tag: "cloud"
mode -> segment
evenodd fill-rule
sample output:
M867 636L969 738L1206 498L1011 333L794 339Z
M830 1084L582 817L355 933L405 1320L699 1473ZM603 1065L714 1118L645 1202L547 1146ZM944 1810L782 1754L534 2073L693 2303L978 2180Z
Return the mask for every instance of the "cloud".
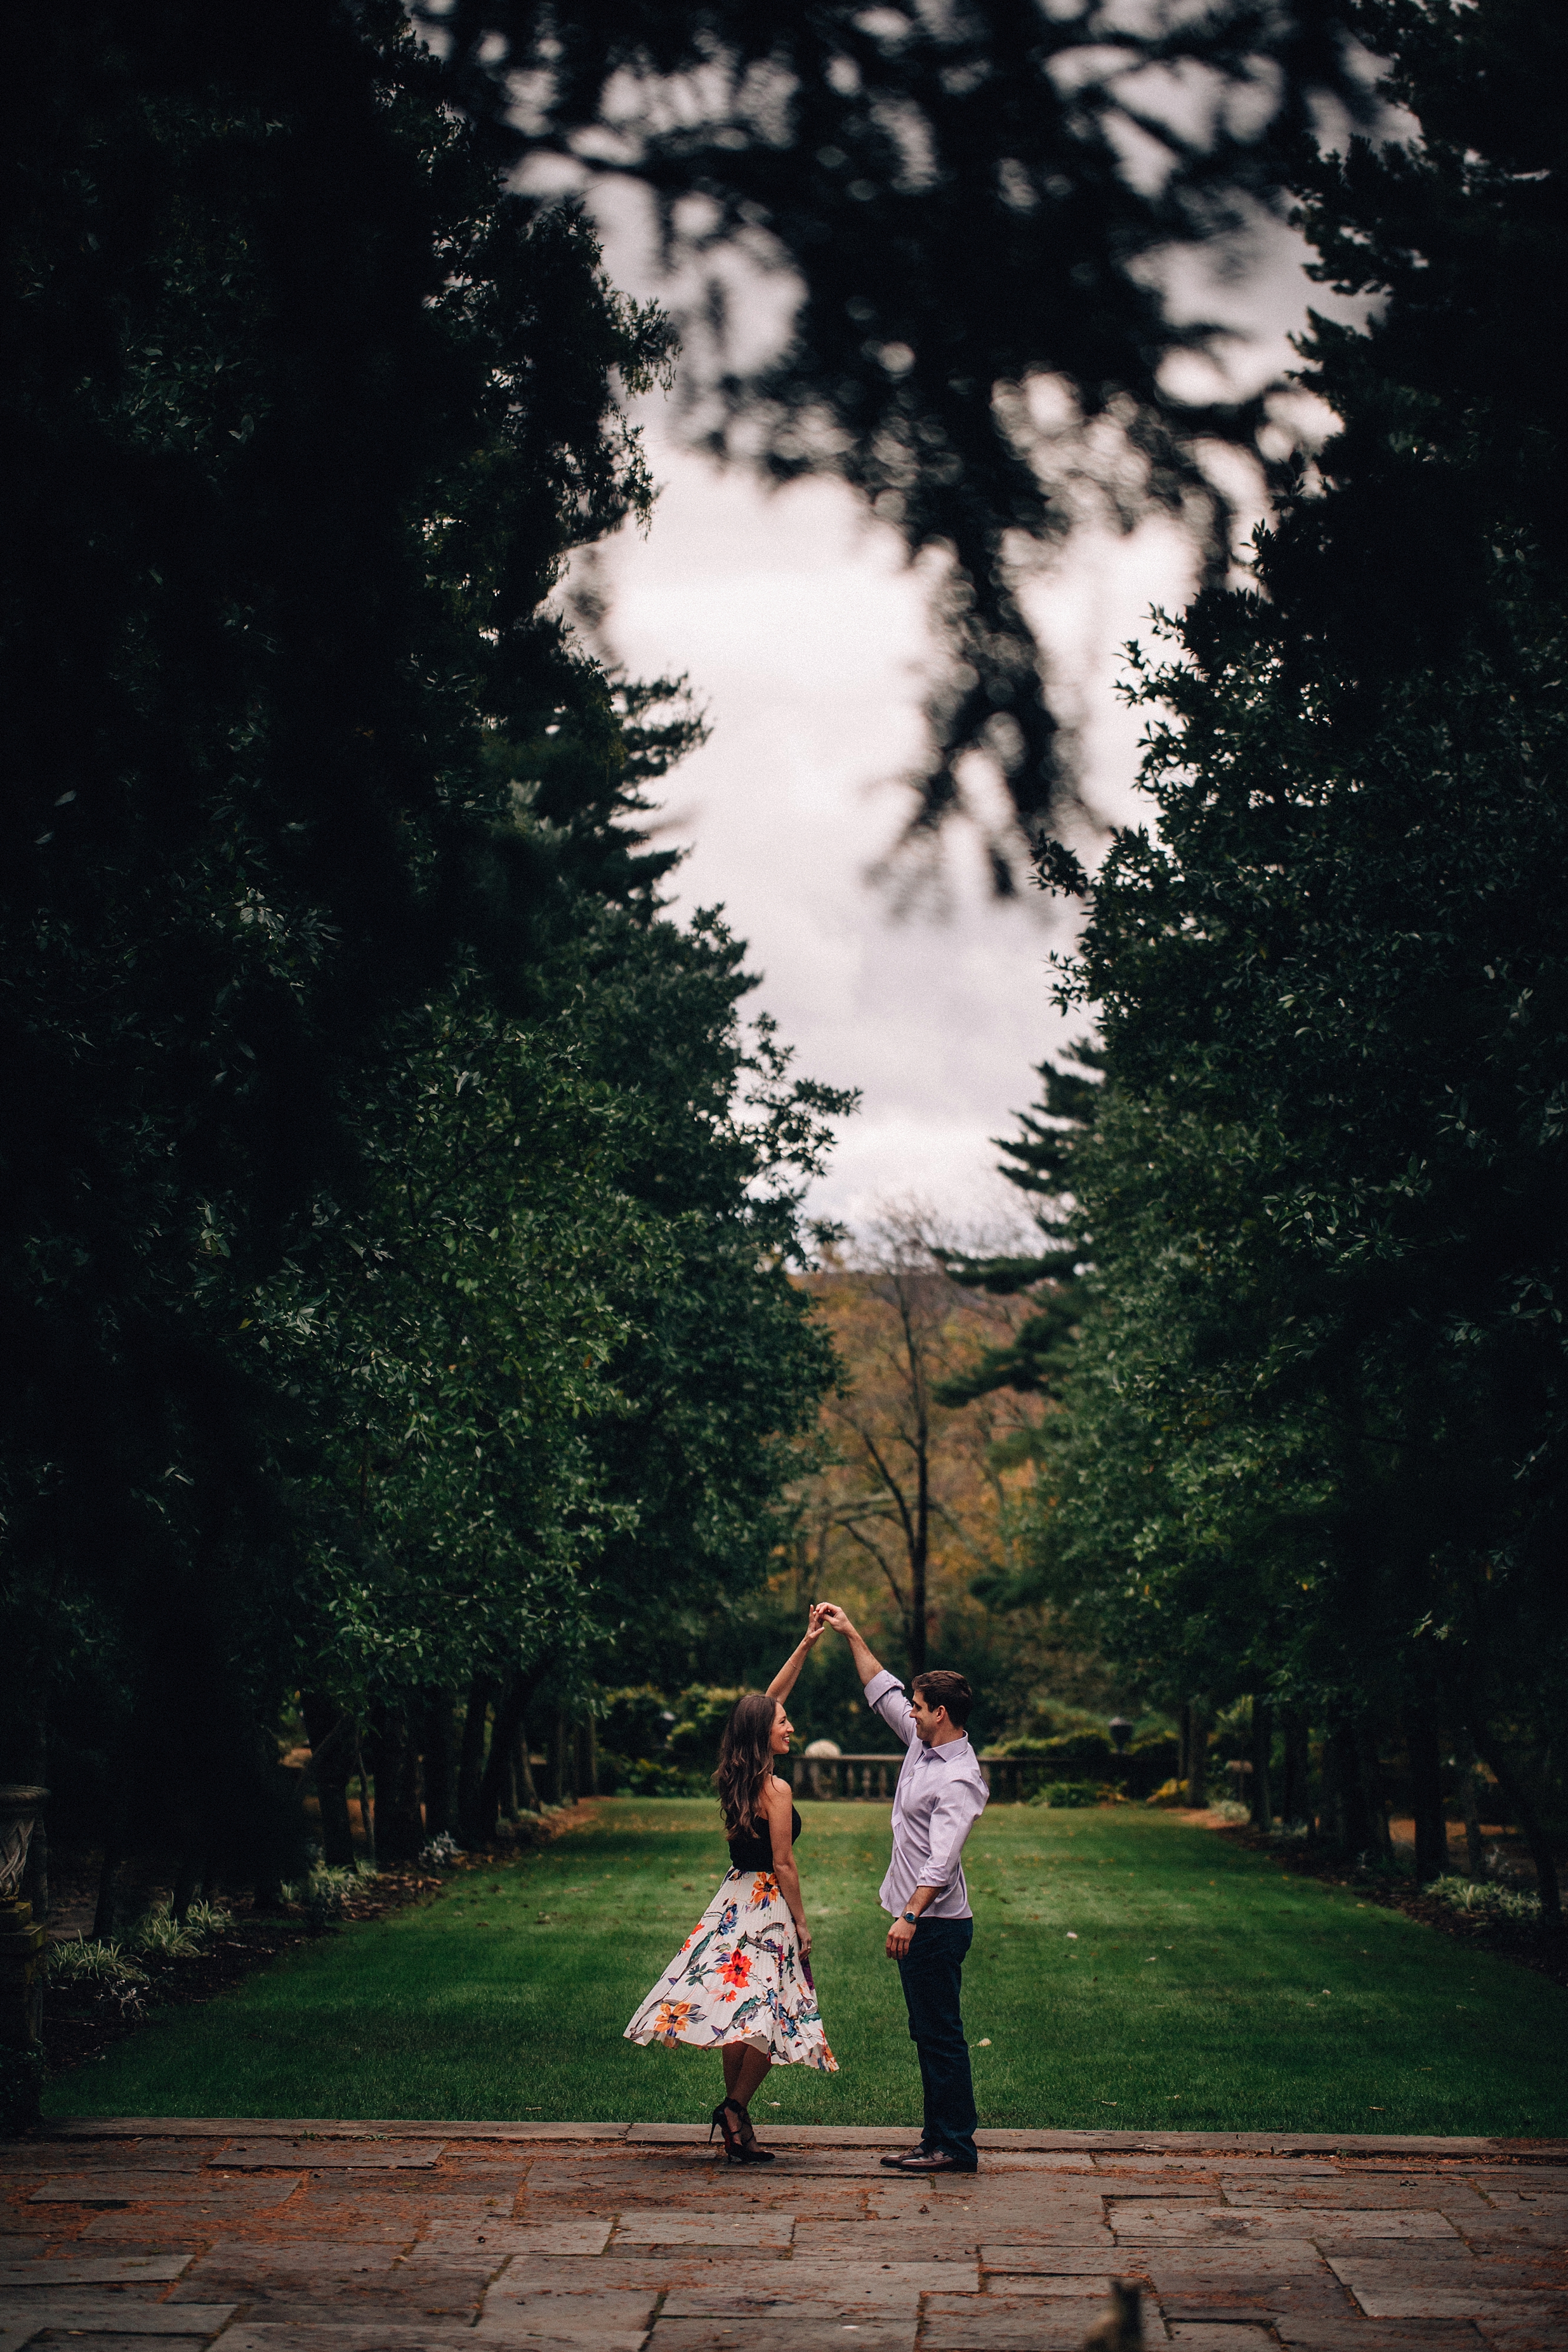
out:
M812 1193L812 1210L863 1227L878 1198L916 1188L956 1223L994 1223L1018 1198L997 1176L993 1141L1034 1097L1033 1065L1086 1024L1051 1007L1049 956L1071 946L1073 911L1030 892L1010 904L994 900L976 833L955 827L941 854L942 899L897 915L891 894L867 879L899 836L910 805L898 779L917 762L922 704L933 657L923 576L907 566L902 543L839 484L818 480L772 491L739 470L725 472L680 444L675 411L644 404L644 428L662 494L648 538L623 531L596 564L596 585L609 592L608 645L634 675L687 674L712 719L712 740L671 779L669 837L691 845L674 884L677 913L721 902L763 981L754 1003L775 1015L803 1074L863 1090L863 1112L847 1124L832 1173ZM1076 728L1085 803L1102 830L1077 844L1090 863L1108 824L1145 819L1135 788L1142 716L1124 709L1113 692L1126 638L1148 635L1149 606L1180 607L1193 581L1190 548L1170 522L1152 520L1129 535L1086 528L1023 594ZM1222 285L1187 263L1176 306L1231 320L1253 340L1233 350L1232 381L1260 382L1291 363L1286 335L1305 321L1299 241L1276 227L1260 235L1252 277ZM662 291L651 264L646 211L623 190L604 198L607 262L614 280L643 297ZM789 315L776 283L759 281L752 324L764 345Z

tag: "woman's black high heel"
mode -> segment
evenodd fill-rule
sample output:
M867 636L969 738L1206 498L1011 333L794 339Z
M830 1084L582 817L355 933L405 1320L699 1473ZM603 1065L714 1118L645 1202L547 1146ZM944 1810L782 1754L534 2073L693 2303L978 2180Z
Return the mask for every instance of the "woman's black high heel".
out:
M750 2163L763 2163L775 2161L775 2152L757 2144L748 2109L742 2106L739 2110L742 2119L741 2143L738 2161Z
M749 2117L738 2102L727 2097L713 2111L710 2144L716 2130L722 2132L727 2161L733 2163L769 2162L775 2160L774 2152L758 2147L754 2139L747 2140L729 2120L730 2110L749 2128Z

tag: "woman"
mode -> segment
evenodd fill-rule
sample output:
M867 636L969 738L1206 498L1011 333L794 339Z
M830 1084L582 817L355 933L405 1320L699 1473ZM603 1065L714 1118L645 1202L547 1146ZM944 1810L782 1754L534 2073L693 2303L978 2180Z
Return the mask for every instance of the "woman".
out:
M747 1693L735 1706L722 1737L716 1781L732 1866L674 1962L627 2027L625 2037L643 2044L685 2042L722 2052L726 2096L712 2115L730 2162L768 2162L774 2157L757 2144L748 2106L775 2060L838 2071L822 2029L809 1963L810 1941L792 1847L802 1828L787 1783L774 1777L774 1759L788 1753L792 1731L783 1702L826 1624L813 1607L806 1634L765 1693Z

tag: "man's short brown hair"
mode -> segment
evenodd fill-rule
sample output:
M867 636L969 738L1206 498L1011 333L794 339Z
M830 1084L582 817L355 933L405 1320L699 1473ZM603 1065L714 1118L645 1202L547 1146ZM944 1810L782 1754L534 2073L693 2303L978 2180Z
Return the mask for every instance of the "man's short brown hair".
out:
M953 1723L960 1728L966 1727L974 1701L974 1694L967 1678L954 1671L938 1669L921 1674L914 1678L911 1688L932 1709L944 1708Z

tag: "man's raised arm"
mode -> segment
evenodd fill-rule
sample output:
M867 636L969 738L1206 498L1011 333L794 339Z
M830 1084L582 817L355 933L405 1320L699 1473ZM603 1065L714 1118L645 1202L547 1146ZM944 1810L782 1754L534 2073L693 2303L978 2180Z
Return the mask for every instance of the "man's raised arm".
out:
M863 1685L867 1703L907 1747L915 1738L913 1714L898 1678L880 1664L846 1613L835 1603L820 1603L819 1608L822 1621L844 1634L850 1643L854 1666Z
M820 1615L825 1622L844 1634L850 1643L855 1669L864 1685L869 1684L884 1671L844 1611L836 1604L825 1602L819 1604Z

